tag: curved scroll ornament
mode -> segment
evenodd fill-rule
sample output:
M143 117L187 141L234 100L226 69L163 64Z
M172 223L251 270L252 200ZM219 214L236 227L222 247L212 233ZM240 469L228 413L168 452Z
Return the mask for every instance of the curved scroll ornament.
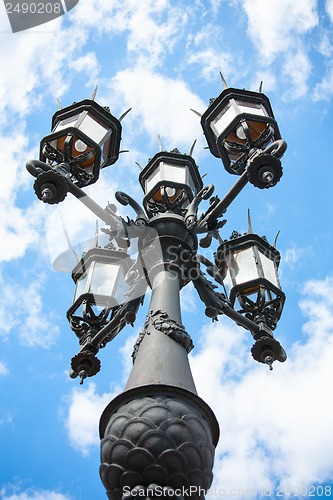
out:
M223 306L228 302L224 294L216 291L217 285L208 280L202 271L198 267L196 277L192 281L194 286L198 293L201 300L206 306L206 315L216 321L218 315L223 313ZM215 278L218 283L220 278L220 277L216 273ZM214 273L213 267L208 271Z
M107 410L101 421L101 459L100 474L109 499L116 500L126 499L133 500L137 496L154 499L160 497L176 499L186 495L193 500L198 500L204 497L212 482L212 472L215 448L218 437L218 427L199 401L203 402L194 394L191 398L180 391L176 393L164 393L163 387L156 391L156 386L150 394L136 395L128 401L128 396L111 416Z
M149 335L151 332L151 327L165 334L183 346L188 353L195 347L190 336L186 331L183 325L181 325L174 320L169 318L168 314L160 310L154 312L150 310L148 314L142 330L139 334L138 338L134 345L132 356L134 362L141 343L145 335Z

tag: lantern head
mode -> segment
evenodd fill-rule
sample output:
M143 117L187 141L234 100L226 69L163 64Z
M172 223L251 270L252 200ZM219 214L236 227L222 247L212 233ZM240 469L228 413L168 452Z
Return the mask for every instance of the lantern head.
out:
M123 303L127 300L126 294L128 287L125 277L132 263L130 257L123 251L112 250L107 248L92 248L85 253L80 261L75 267L72 273L72 277L75 283L76 287L73 304L67 313L67 317L71 321L74 316L84 319L90 326L95 316L93 312L96 308L100 311L104 309L108 311L117 306Z
M191 156L182 154L177 150L170 152L159 152L149 161L147 165L140 173L139 179L145 195L143 203L148 213L163 212L170 210L181 213L187 207L194 197L203 188L203 183L196 164L194 160Z
M52 121L52 132L42 139L40 147L40 161L47 161L52 164L65 164L72 181L80 187L95 183L99 176L100 169L115 163L118 158L121 136L121 125L119 120L112 115L109 111L92 100L86 99L58 111L54 115Z
M264 321L273 330L281 315L285 299L285 295L280 288L278 273L280 255L276 248L272 246L263 238L251 233L241 236L237 233L236 237L221 244L216 254L216 263L222 278L230 285L230 300L233 308L237 298L242 313L251 316L254 321Z
M201 118L201 124L210 150L213 155L221 158L225 168L230 173L240 175L245 170L249 152L254 149L264 149L271 143L281 138L277 123L274 118L273 112L268 98L262 93L230 88L226 88L216 99L212 100L210 105Z

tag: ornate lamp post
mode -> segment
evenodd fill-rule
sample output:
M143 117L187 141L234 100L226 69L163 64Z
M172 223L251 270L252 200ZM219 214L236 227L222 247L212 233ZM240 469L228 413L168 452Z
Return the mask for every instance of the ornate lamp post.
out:
M260 188L273 187L283 174L280 159L287 146L282 140L267 97L262 94L226 88L202 116L202 124L211 152L222 159L227 171L241 176L222 199L213 195L214 185L204 186L197 166L191 155L183 155L178 150L158 152L140 173L139 180L144 192L143 207L122 191L115 194L118 203L132 207L136 215L135 220L125 220L117 215L113 204L103 209L80 188L97 181L101 169L118 159L121 130L121 122L93 101L85 100L57 112L53 118L52 133L42 140L40 159L27 162L27 169L36 178L34 186L38 198L49 204L60 203L69 191L95 213L107 226L102 230L110 237L107 246L91 248L75 267L72 276L76 286L73 304L67 312L67 317L80 345L79 353L72 358L70 376L84 378L94 376L101 368L97 355L128 323L133 324L148 285L152 291L148 315L133 350L133 368L124 391L106 406L100 420L101 454L100 474L109 498L115 500L125 497L143 496L149 498L160 496L202 498L211 485L215 449L219 436L219 426L211 408L197 395L187 355L193 348L192 340L182 324L179 291L192 281L206 307L206 314L213 319L224 313L250 332L255 341L252 351L253 358L272 367L274 360L285 361L285 352L272 333L281 315L284 299L278 279L279 252L264 239L254 234L236 235L229 241L222 240L218 231L226 224L223 214L248 181ZM208 248L215 237L219 244L213 263L199 253L198 247ZM135 261L127 254L133 239L138 240L138 256ZM204 200L209 200L209 208L198 217L198 206ZM227 293L229 275L230 289Z

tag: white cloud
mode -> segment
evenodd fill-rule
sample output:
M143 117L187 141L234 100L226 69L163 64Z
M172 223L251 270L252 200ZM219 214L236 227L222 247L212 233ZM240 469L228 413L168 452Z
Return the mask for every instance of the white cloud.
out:
M94 86L96 86L100 69L100 65L98 61L95 53L89 52L78 58L69 63L69 67L74 69L76 72L81 73L88 75L87 81L86 82L86 86L91 86L93 91Z
M333 94L333 67L329 66L327 68L326 74L320 83L317 84L314 89L313 93L313 97L314 101L318 101L325 100L327 101L330 100Z
M98 28L98 33L109 33L113 38L126 32L126 44L129 57L135 55L138 64L152 67L162 65L165 55L173 50L174 45L182 34L187 20L186 9L173 5L167 0L146 0L139 3L134 0L130 0L125 3L119 0L112 2L106 2L98 0L93 5L83 2L78 5L72 18L74 24L81 27L83 24L87 28Z
M0 488L0 495L2 500L71 500L72 497L68 496L64 494L53 491L35 488L30 488L25 491L21 491L21 488L11 485L6 485Z
M326 5L326 10L330 18L330 20L333 24L333 0L326 0L325 7Z
M0 261L8 261L23 256L28 247L35 244L39 241L39 236L37 230L37 225L38 221L26 218L28 214L36 213L37 212L30 207L24 210L10 204L5 204L0 202L0 211L5 214L7 214L7 217L2 219L0 225L0 239L3 243L0 250Z
M0 219L0 238L2 243L0 250L0 261L8 261L23 256L27 248L39 242L38 226L39 226L43 217L43 208L39 202L26 207L18 206L17 201L27 188L32 189L32 178L26 171L25 166L29 153L27 149L27 141L24 128L21 124L10 134L0 136L0 146L2 157L2 161L6 168L6 174L2 176L1 190L0 195L0 212L5 215Z
M318 48L319 53L323 55L325 57L329 57L332 55L333 51L333 47L331 42L330 37L328 32L323 32Z
M303 49L299 48L294 51L292 50L286 54L286 58L283 67L283 71L289 81L289 88L286 93L286 97L290 99L290 97L297 99L302 97L306 95L308 88L307 82L311 72L312 67L309 58Z
M59 327L52 323L52 313L49 311L44 311L44 305L42 296L44 288L44 279L42 275L36 280L25 283L23 287L21 283L14 283L0 276L0 281L2 293L2 300L0 306L0 336L7 338L13 334L18 336L22 344L31 347L38 346L44 348L48 348L56 343L59 333Z
M186 153L190 150L191 144L196 139L200 140L196 152L198 151L203 142L199 118L191 112L190 107L199 111L204 111L207 106L195 95L184 81L168 78L144 68L133 68L119 72L112 81L112 95L116 94L126 110L127 106L133 108L127 120L132 121L135 130L144 131L156 144L158 132L161 136L163 149L172 149L176 147Z
M9 372L7 365L2 361L0 361L0 376L4 376L8 374Z
M185 9L172 6L168 0L148 0L138 3L134 0L131 0L126 3L125 16L128 16L129 24L128 51L140 52L140 57L139 64L145 61L151 67L157 65L161 65L163 61L163 57L166 52L171 52L177 40L181 35L187 18Z
M264 2L260 0L241 0L245 11L248 17L248 28L249 34L261 55L268 60L272 60L278 53L289 51L300 38L304 34L313 29L318 23L317 3L316 0L272 0L269 2Z
M244 336L251 337L244 330L221 322L205 329L202 349L192 357L191 363L199 394L206 400L215 411L222 430L215 466L215 481L213 486L228 489L251 488L258 492L264 488L276 488L278 484L285 491L288 485L300 487L318 482L322 484L332 478L333 471L331 459L333 436L332 422L333 416L333 398L331 389L333 345L333 278L309 282L304 286L304 297L299 305L307 320L303 329L307 336L289 348L289 357L285 364L276 363L272 373L264 366L252 360L250 354L251 341L245 343Z
M7 425L5 424L11 425L13 424L14 416L13 412L9 410L5 410L1 416L0 414L0 425Z
M188 66L194 66L198 75L205 80L215 82L219 79L219 71L228 79L232 79L236 72L238 79L241 69L241 65L235 63L239 54L234 53L230 53L225 50L225 41L223 37L223 26L214 22L210 23L205 21L201 30L196 28L194 32L188 33L186 47L187 52L183 64L186 72ZM207 12L204 5L199 4L200 14L201 19L206 18Z
M99 444L99 436L98 434L99 420L103 411L107 405L122 389L118 388L112 393L106 393L99 395L96 391L96 385L90 381L86 388L73 388L71 395L67 399L69 408L67 416L65 420L65 425L68 433L70 444L84 455L88 455L90 447Z
M201 77L209 81L217 81L220 70L225 76L225 74L229 75L232 74L232 62L230 54L223 52L215 50L211 47L206 49L192 52L187 59L186 63L189 65L196 65L199 69Z
M198 296L196 291L191 281L186 287L182 288L180 296L181 306L181 310L185 312L193 312L197 309L197 305L196 303Z
M98 446L100 442L98 433L99 421L102 413L110 401L112 401L118 394L122 392L125 386L133 364L131 355L133 350L133 346L137 338L137 333L128 337L123 347L119 350L122 361L122 371L120 379L120 383L113 387L112 392L106 393L99 395L96 389L95 383L89 381L87 386L80 387L76 387L72 390L70 395L65 397L65 402L67 400L68 412L65 418L65 424L71 446L84 455L88 455L91 447ZM80 425L76 424L80 421Z

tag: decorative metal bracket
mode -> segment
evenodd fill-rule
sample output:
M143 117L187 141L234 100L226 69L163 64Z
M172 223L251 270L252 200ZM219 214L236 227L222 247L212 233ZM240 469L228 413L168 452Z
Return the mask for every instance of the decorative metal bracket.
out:
M118 202L124 206L130 205L136 213L137 217L136 218L135 223L139 225L145 225L149 222L143 208L130 196L127 194L123 192L118 191L114 194Z
M184 221L186 226L188 230L194 229L197 223L197 212L199 205L203 200L207 200L213 194L215 187L211 184L209 184L199 191L199 192L194 198L190 204L187 210Z
M154 312L150 310L148 314L142 330L139 335L137 340L134 345L132 356L134 362L141 343L146 334L148 335L152 333L151 327L163 333L182 345L188 353L192 350L194 346L191 337L186 331L183 325L181 325L169 317L167 313L160 310Z

